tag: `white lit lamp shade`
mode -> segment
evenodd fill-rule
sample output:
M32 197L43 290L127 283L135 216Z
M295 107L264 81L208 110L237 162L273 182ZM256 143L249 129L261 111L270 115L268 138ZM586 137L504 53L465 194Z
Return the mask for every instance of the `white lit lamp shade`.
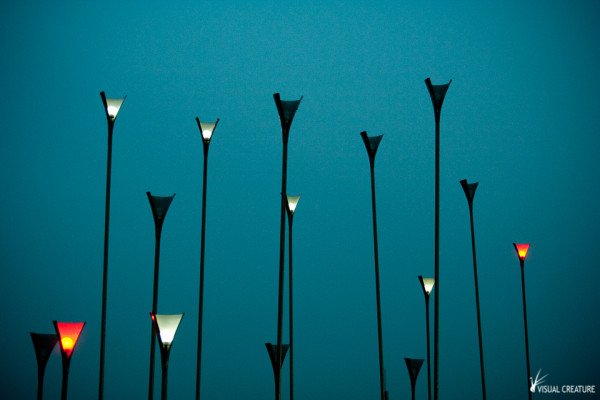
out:
M107 98L106 101L106 108L107 114L110 119L115 120L125 99L125 97L121 98Z
M419 276L419 280L422 286L422 288L424 292L428 297L433 289L435 283L435 279L433 278L424 278L421 276Z
M215 130L219 122L219 121L218 117L215 122L201 122L199 118L197 116L196 120L202 136L204 142L210 142L210 141Z
M184 314L155 314L151 313L151 317L153 321L156 325L158 336L162 346L170 347L174 339L176 332Z
M300 199L300 195L287 195L287 203L289 212L292 216L294 214L295 210Z

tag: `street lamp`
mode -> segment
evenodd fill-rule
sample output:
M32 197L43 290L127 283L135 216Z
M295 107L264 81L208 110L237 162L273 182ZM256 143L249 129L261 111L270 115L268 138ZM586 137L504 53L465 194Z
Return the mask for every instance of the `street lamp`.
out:
M167 387L168 369L170 352L175 335L184 313L171 315L163 314L158 314L151 312L150 314L154 328L157 334L161 355L162 376L161 399L163 400L167 400Z
M202 137L204 158L203 173L202 209L201 237L200 266L199 306L198 327L197 340L198 338L197 353L196 390L196 400L200 400L201 374L202 335L203 313L204 281L205 238L206 208L207 177L208 163L208 152L211 139L215 129L218 124L219 118L214 122L202 123L198 117L195 118Z
M58 336L55 334L42 334L31 332L30 333L33 344L37 361L38 371L37 400L41 400L43 397L43 386L46 364L58 340Z
M439 296L439 284L440 280L439 271L439 223L440 217L439 213L440 195L439 183L440 179L440 121L442 105L447 91L452 81L451 79L447 84L437 85L432 84L430 78L424 80L429 92L434 110L435 124L435 213L434 236L434 276L437 286L434 302L434 395L434 399L438 400L439 392Z
M417 378L424 360L422 359L417 359L405 358L405 362L407 367L411 383L412 400L415 400L415 391Z
M421 285L424 295L425 300L426 318L426 326L427 348L427 363L428 385L428 399L431 400L431 375L430 344L430 328L429 305L429 300L430 294L433 289L435 283L435 279L431 278L423 278L422 276L418 276L419 281Z
M277 345L270 343L265 343L266 348L273 368L275 384L276 396L280 395L277 392L279 386L277 381L280 379L280 373L285 357L290 346L287 344L281 344L281 356L280 358L277 349ZM277 359L281 360L278 364Z
M53 322L59 341L62 359L62 377L61 400L67 400L68 382L68 377L71 358L81 332L87 322L59 322L55 320Z
M531 373L530 368L530 359L529 350L528 331L527 314L526 301L525 282L524 267L525 259L527 255L530 245L528 244L521 244L513 243L515 249L517 253L520 263L521 274L522 292L524 319L525 344L526 356L527 378L528 395L528 399L531 400L532 396L530 388Z
M381 312L380 289L379 268L377 230L376 208L375 185L375 177L374 172L375 158L378 147L383 137L383 135L369 137L366 131L362 131L360 134L362 138L368 154L370 166L372 207L373 230L374 248L374 254L376 293L377 316L378 326L378 341L379 359L380 381L380 396L381 400L385 400L385 387L383 349Z
M155 252L154 275L153 291L152 310L153 315L157 313L158 291L160 252L160 243L163 223L170 205L175 195L169 196L154 196L147 192L147 196L150 204L155 224ZM149 389L148 398L153 400L154 390L154 376L155 354L155 344L154 339L156 335L155 325L152 323L150 345L150 360L149 383Z
M286 212L287 174L287 158L289 133L293 119L303 97L297 100L287 101L281 100L279 93L275 93L273 96L280 119L282 131L283 146L282 169L281 203L280 220L280 246L279 269L278 308L277 343L277 351L278 359L283 360L282 347L283 302L284 270L285 236L285 216ZM275 384L275 399L279 400L281 395L280 386L281 379L280 368L276 371Z
M463 189L468 202L470 218L470 224L472 244L472 250L474 273L475 292L476 300L477 325L478 329L479 347L480 360L481 378L483 400L486 400L486 390L485 377L484 360L483 345L481 321L478 280L476 251L474 227L473 206L473 202L476 190L478 186L478 182L470 183L464 178L460 183Z
M293 283L292 279L293 275L292 264L293 258L292 243L292 237L293 217L298 203L300 199L300 195L287 195L286 209L288 218L289 236L289 242L288 246L289 250L289 258L288 262L289 266L289 332L290 342L289 346L290 356L290 400L294 400L294 390L293 367L294 344L293 343Z
M112 144L113 130L116 119L122 105L126 97L120 98L107 98L103 90L100 94L106 115L108 128L108 149L107 164L106 187L105 212L104 247L103 264L103 279L102 300L101 323L100 363L99 372L99 392L98 394L99 400L103 400L104 378L105 348L106 320L107 296L108 268L109 223L110 221L110 200L111 178L112 150Z

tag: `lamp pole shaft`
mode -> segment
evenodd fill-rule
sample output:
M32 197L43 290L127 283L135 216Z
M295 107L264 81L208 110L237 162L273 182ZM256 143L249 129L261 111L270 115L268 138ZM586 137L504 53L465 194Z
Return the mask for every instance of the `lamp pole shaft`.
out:
M70 359L69 359L64 356L62 358L62 379L61 396L61 400L67 400L68 392L68 383L69 375L70 363Z
M280 248L279 271L278 307L277 345L277 358L275 378L275 386L276 394L275 399L280 400L281 392L280 388L281 384L282 346L283 306L284 267L285 251L285 220L286 206L285 202L286 197L287 175L287 155L288 151L287 132L283 132L284 141L283 146L282 169L281 207L280 220Z
M522 292L523 302L524 320L525 342L526 357L527 377L528 399L531 400L532 396L530 388L530 379L531 375L530 366L529 343L528 338L528 328L527 317L526 298L525 285L524 264L524 260L520 260L521 274Z
M434 235L434 266L435 282L436 286L434 302L434 399L439 400L439 318L440 288L439 265L439 221L440 217L439 213L440 195L439 183L440 179L440 115L441 111L435 110L435 212Z
M375 273L376 295L377 315L378 331L378 343L379 359L380 381L380 395L382 400L385 400L384 364L383 352L382 329L381 307L380 294L379 262L378 251L377 227L376 208L375 183L374 166L374 158L370 158L371 189L372 199L373 232L374 244L374 255Z
M208 152L209 144L203 141L204 154L203 177L202 206L201 242L200 263L199 304L198 308L199 310L198 325L197 364L196 387L196 400L200 400L201 376L201 366L202 344L203 334L202 330L203 324L203 308L204 286L204 276L205 242L206 207L207 178L208 160Z
M109 225L110 221L110 204L112 157L112 143L114 122L108 121L108 142L107 163L106 186L105 211L104 247L103 256L103 276L102 299L101 322L100 360L99 375L99 387L98 396L99 400L103 400L104 388L104 375L105 353L106 320L107 298L108 270Z
M429 296L427 295L425 299L426 317L426 325L427 347L427 362L428 384L428 400L431 400L431 372L430 349L430 327L429 304Z
M161 400L167 400L168 379L168 367L163 364L162 371L161 396Z
M478 283L477 260L476 255L476 251L474 227L473 207L472 202L469 202L470 224L472 243L472 249L474 272L474 277L476 301L477 324L478 328L480 363L481 374L482 394L482 399L486 400L486 390L485 377L484 360L483 345L481 321L480 310L479 290Z
M156 238L155 245L155 261L154 276L153 293L152 312L155 316L157 312L158 292L159 271L160 253L161 231L161 227L155 225L155 234ZM155 355L155 342L156 332L154 324L152 324L150 343L150 359L149 382L149 389L148 396L149 400L152 400L154 395L154 377Z
M294 371L293 366L294 354L293 331L293 271L292 267L293 255L292 239L293 215L288 214L289 238L289 243L288 248L289 254L289 258L288 262L289 266L289 341L290 339L289 349L290 357L289 355L290 371L290 400L294 400L294 381L293 377Z
M43 398L43 387L45 370L45 366L46 365L42 366L38 364L38 377L37 396L37 400L42 400Z

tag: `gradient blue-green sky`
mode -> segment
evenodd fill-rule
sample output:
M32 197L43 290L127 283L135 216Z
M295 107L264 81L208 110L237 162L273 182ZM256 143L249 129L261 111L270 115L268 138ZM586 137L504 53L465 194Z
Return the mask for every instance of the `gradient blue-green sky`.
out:
M169 392L172 399L190 399L194 394L200 238L202 146L194 118L221 120L210 148L202 395L207 400L272 398L273 374L263 343L276 340L281 132L272 94L280 91L284 100L305 96L294 121L289 145L288 192L303 194L294 221L295 367L296 399L374 399L378 394L378 365L368 158L358 132L384 134L376 164L384 350L390 399L408 398L411 389L403 357L425 357L424 301L417 275L433 275L434 120L430 99L423 81L429 75L435 84L452 81L442 112L441 217L440 395L444 399L475 399L481 395L468 208L458 180L481 181L474 203L488 394L490 400L524 399L526 388L520 273L512 242L532 242L526 269L532 371L548 372L547 384L600 384L598 301L600 217L599 157L600 105L600 4L594 1L470 2L217 2L19 2L0 3L0 110L0 179L3 184L0 233L0 336L4 343L0 365L1 398L27 399L35 397L36 363L28 332L52 332L52 319L88 321L71 363L70 394L73 399L95 398L98 384L106 148L106 120L98 93L103 89L109 97L128 96L115 126L114 144L105 392L107 399L140 399L146 397L154 247L153 222L145 191L160 195L176 194L163 229L159 313L186 312L171 353ZM61 358L55 353L46 367L46 398L59 398ZM417 396L426 398L425 368L419 378ZM283 399L289 395L284 377Z

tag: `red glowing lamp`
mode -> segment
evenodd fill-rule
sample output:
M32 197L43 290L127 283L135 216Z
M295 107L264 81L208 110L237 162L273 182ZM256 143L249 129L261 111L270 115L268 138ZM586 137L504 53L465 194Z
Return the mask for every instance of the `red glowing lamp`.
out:
M56 331L59 336L59 340L61 351L67 358L70 358L77 342L81 332L85 326L85 322L61 322L53 321Z
M521 261L524 261L528 252L530 245L531 244L521 244L513 243L514 246L518 256Z

